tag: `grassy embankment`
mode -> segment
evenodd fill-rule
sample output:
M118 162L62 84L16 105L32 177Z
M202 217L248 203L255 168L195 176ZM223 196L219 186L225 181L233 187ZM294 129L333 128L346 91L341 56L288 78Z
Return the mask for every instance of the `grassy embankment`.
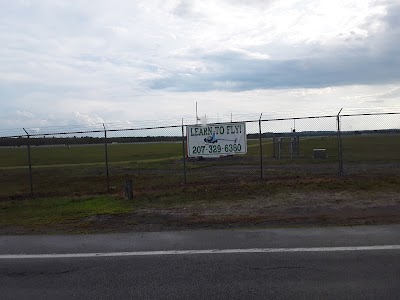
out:
M169 215L168 210L174 215L176 211L188 211L193 219L198 219L204 215L204 210L221 217L218 222L223 222L227 217L231 222L236 218L235 214L242 209L253 211L250 215L261 213L257 205L272 207L285 207L289 209L298 209L299 205L315 209L319 207L328 208L338 205L349 206L357 205L361 202L368 202L371 207L375 201L383 203L387 196L393 198L388 200L389 204L395 200L392 195L398 195L400 191L400 177L387 176L379 179L362 177L358 178L290 178L283 180L272 180L265 182L242 182L238 184L194 185L166 190L155 190L144 192L139 191L133 201L124 200L120 194L111 195L70 197L42 198L19 200L6 200L0 201L0 228L0 232L14 233L41 232L67 232L74 233L98 231L98 218L106 217L109 221L107 226L102 225L101 231L119 231L121 224L113 226L113 219L126 216L121 229L125 229L129 222L137 222L134 218L128 217L138 211L160 211ZM267 217L274 217L270 209L266 209ZM153 215L149 213L146 222L152 222ZM224 214L213 213L214 207ZM302 214L302 219L307 218L307 214ZM228 211L235 206L235 212Z

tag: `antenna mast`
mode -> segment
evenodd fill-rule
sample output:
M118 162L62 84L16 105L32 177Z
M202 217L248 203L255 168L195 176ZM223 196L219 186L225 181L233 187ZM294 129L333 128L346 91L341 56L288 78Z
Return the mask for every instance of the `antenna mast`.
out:
M196 125L198 125L198 121L201 119L198 117L198 105L196 100Z

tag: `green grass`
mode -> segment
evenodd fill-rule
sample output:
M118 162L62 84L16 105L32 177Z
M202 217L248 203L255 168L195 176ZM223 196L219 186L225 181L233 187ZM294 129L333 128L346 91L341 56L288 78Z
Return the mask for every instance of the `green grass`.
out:
M343 155L344 161L353 162L400 162L400 135L367 135L349 136L343 135L342 139ZM315 162L319 163L330 162L336 162L338 159L338 148L336 135L329 137L304 137L300 138L300 160L292 160L292 162L299 163L306 163ZM289 163L290 153L290 144L289 139L284 138L281 150L281 156L284 163ZM258 156L260 152L258 140L248 140L248 156ZM272 156L273 148L271 139L262 139L263 149L263 155L268 158ZM322 148L327 150L328 159L323 160L317 160L313 159L313 149ZM279 164L281 162L277 161L275 163Z
M249 200L260 199L275 199L278 206L280 201L285 201L293 193L321 192L330 193L339 192L356 193L361 192L376 195L383 193L400 193L400 176L395 176L379 177L349 177L341 178L337 177L327 178L304 177L286 178L277 180L229 183L217 182L213 183L183 186L171 186L167 189L135 189L136 198L132 201L123 200L121 196L113 195L82 197L57 197L20 200L6 200L0 201L0 228L20 227L34 230L39 229L45 229L50 232L54 229L71 232L81 232L93 225L89 217L100 216L127 215L133 213L138 209L163 208L177 208L182 209L190 206L210 208L217 204L232 203ZM321 198L321 204L325 200Z
M343 153L345 159L353 161L385 161L400 160L400 137L387 135L361 135L359 136L343 136ZM88 165L104 164L105 158L104 145L72 145L69 150L66 146L47 147L41 146L31 148L32 165L35 167L44 166L52 166L57 165L61 166L70 165ZM182 159L182 145L179 143L149 143L147 144L112 144L108 146L108 155L110 163L127 163L152 164L159 165L165 162ZM306 137L300 139L300 157L304 159L311 159L315 148L327 148L328 160L332 161L337 160L338 154L336 136L331 137L316 137L310 138ZM0 148L0 168L6 168L23 167L28 165L28 157L27 148ZM259 155L259 140L248 140L248 157ZM263 152L266 158L272 157L272 140L263 139ZM282 157L287 158L290 156L290 151L289 140L285 139L282 146Z
M62 146L49 147L43 146L35 147L31 147L32 166L39 166L76 164L100 164L105 162L105 149L104 145L73 145L69 148ZM146 144L112 144L108 146L108 152L109 162L144 161L152 161L174 159L178 158L182 156L182 145L178 143L150 143ZM19 147L14 148L0 148L0 167L9 167L26 166L28 163L28 155L27 148Z
M109 215L125 213L131 213L134 209L131 203L114 197L106 196L95 196L97 197L79 198L48 198L11 201L0 201L0 226L28 226L32 227L41 226L49 226L81 220L83 218L98 215Z
M282 147L282 159L272 159L272 139L262 139L265 173L269 176L267 181L259 181L259 140L248 140L248 153L245 155L200 161L188 161L186 165L188 185L183 185L183 172L182 145L178 143L118 144L109 145L109 169L111 193L107 195L107 190L104 145L60 147L32 147L33 177L33 186L36 199L27 198L30 192L27 148L0 148L0 226L23 226L27 228L61 226L82 226L82 219L100 215L127 214L134 212L137 208L168 207L183 207L194 204L210 205L219 201L233 201L296 192L320 191L329 192L340 191L360 192L400 192L400 178L397 167L400 162L400 137L387 135L368 135L363 136L343 136L343 150L345 167L355 164L370 166L362 175L340 177L336 176L338 156L336 136L305 138L300 139L300 158L289 160L289 142L287 138ZM136 197L134 202L122 201L122 192L125 179L133 179ZM327 148L328 158L316 160L311 157L314 148ZM379 164L387 164L398 173L385 176L386 169ZM317 173L321 170L327 173Z
M106 193L106 175L104 145L77 146L69 148L61 146L55 147L32 147L33 177L34 194L38 196L87 195ZM167 190L172 186L179 186L183 181L182 145L178 143L150 143L146 144L109 144L109 174L113 190L121 191L125 178L133 179L136 187L145 190ZM338 152L336 136L326 137L300 138L300 158L289 159L289 140L285 139L282 148L282 159L272 159L272 139L263 139L264 166L268 175L279 176L305 176L325 172L332 175L337 173ZM259 178L259 140L248 140L248 154L218 159L190 162L186 163L188 183L206 183L211 183L225 180L240 181L252 181ZM379 163L388 163L392 166L391 170L395 170L395 165L400 162L400 137L395 135L362 135L360 136L343 136L343 150L345 167L350 163L368 164L376 174L386 172L385 168L380 167ZM27 152L27 148L0 148L0 197L17 196L25 196L30 192ZM328 155L328 159L312 159L313 148L326 148ZM367 168L364 172L370 172Z
M375 136L344 136L342 140L343 146L343 151L344 161L367 162L371 161L378 162L400 161L400 135L377 135Z

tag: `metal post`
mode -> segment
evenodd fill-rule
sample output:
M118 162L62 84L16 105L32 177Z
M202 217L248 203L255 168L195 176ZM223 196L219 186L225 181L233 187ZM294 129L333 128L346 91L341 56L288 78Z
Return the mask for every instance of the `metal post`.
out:
M293 137L291 137L290 140L290 158L293 159Z
M185 186L187 182L186 169L186 155L185 142L185 138L184 129L183 118L182 121L182 152L183 164L184 182Z
M107 135L107 131L104 123L103 122L104 133L104 137L105 153L106 171L107 188L107 192L111 191L110 190L109 172L108 157L108 150Z
M300 137L298 134L297 139L297 156L299 159L300 155Z
M343 168L343 153L342 144L341 133L340 118L340 114L343 108L342 107L337 115L337 136L338 152L339 160L338 158L339 164L339 174L340 176L344 175Z
M276 138L274 133L273 136L273 153L272 158L275 159L276 157Z
M31 156L30 139L30 135L24 127L23 129L27 135L28 140L27 144L28 150L28 155L29 169L30 187L30 192L32 198L33 196L33 182L32 169Z
M278 159L281 159L281 149L282 137L279 137L278 140Z
M262 138L262 131L261 124L262 112L259 119L259 137L260 155L260 176L262 180L263 178L263 155Z

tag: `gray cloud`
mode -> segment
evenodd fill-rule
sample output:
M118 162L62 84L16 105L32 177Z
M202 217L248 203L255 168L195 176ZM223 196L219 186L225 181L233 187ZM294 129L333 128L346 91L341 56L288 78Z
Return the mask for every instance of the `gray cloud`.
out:
M303 56L288 58L273 57L266 60L249 56L237 51L225 50L212 53L209 49L203 50L202 54L194 50L191 55L186 55L183 59L193 59L202 61L208 70L200 72L190 72L178 69L165 69L167 76L153 80L147 83L151 89L168 89L180 91L201 91L220 90L237 91L257 89L312 87L320 87L354 85L371 85L395 83L400 81L400 58L398 54L400 46L400 4L388 3L387 12L384 16L371 16L364 26L367 28L378 22L382 24L383 30L377 31L370 30L370 35L363 39L351 32L342 44L329 46L317 44L300 45ZM268 54L268 45L263 45L263 50Z
M381 84L398 82L400 78L400 61L397 57L377 56L370 56L363 54L364 49L355 49L346 54L299 59L281 60L254 60L236 57L229 52L222 52L214 56L209 55L205 58L206 64L210 63L217 64L218 70L212 73L172 74L168 77L154 80L150 83L150 87L155 89L172 88L184 91L195 91L219 89L235 91L268 88L322 87L361 84Z

